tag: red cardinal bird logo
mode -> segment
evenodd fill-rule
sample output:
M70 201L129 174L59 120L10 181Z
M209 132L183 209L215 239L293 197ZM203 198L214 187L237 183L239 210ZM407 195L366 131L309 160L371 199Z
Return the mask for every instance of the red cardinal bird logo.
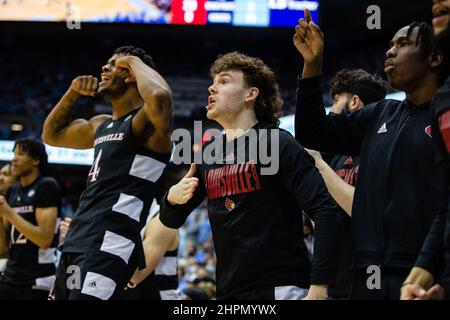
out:
M228 198L226 198L225 201L225 207L230 211L234 209L235 207L235 203L231 200Z

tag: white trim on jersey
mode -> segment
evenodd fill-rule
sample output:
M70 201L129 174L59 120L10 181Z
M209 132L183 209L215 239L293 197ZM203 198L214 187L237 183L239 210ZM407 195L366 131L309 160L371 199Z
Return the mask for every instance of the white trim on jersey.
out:
M38 278L35 279L35 284L33 287L32 285L32 289L38 289L50 291L53 288L56 277L55 275L52 275L50 276Z
M169 276L177 275L177 257L163 257L158 264L155 269L155 275L158 276L160 275Z
M56 259L56 248L49 248L45 249L39 248L38 255L38 263L40 264L44 264L55 263Z
M135 157L129 173L130 175L147 180L152 182L156 182L162 174L166 164L150 157L140 155L136 155Z
M59 217L58 216L56 222L55 227L54 234L57 234L58 233L61 221L61 218Z
M151 219L159 213L160 209L160 207L157 202L156 199L153 199L153 201L150 207L149 214L147 217L147 219L145 225L142 229L140 233L142 241L144 238L146 229Z
M108 300L113 294L116 287L115 281L107 277L97 273L93 272L87 272L85 280L82 288L81 293L84 294L96 297L103 300Z
M122 193L121 193L119 198L116 204L112 208L113 211L126 215L131 218L138 222L140 221L140 217L143 209L143 201L136 197Z
M7 258L1 258L0 261L0 272L4 272L6 270L6 266L8 262L9 259Z
M296 286L280 286L274 288L275 300L300 300L306 296L308 292L308 290L303 288L300 288Z
M149 211L149 214L146 225L147 223L157 215L160 211L160 207L156 200L157 199L153 199L153 201Z
M181 300L181 298L176 289L172 289L168 290L162 290L158 293L160 293L161 300Z
M107 230L105 233L102 244L100 250L106 252L110 253L119 257L123 260L128 264L129 259L133 251L135 246L134 242L127 238Z

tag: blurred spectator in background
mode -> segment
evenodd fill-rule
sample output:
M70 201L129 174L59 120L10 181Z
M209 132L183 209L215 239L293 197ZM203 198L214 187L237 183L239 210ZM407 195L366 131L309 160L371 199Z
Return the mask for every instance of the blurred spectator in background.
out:
M11 186L17 181L17 177L12 174L11 165L10 163L3 165L0 170L0 194L5 195L10 186Z
M8 253L8 248L7 233L4 227L8 221L1 221L4 219L0 217L0 272L3 272L5 270L8 256L9 252ZM12 175L11 166L9 163L2 166L0 170L0 194L5 195L10 186L11 186L17 181L17 177Z

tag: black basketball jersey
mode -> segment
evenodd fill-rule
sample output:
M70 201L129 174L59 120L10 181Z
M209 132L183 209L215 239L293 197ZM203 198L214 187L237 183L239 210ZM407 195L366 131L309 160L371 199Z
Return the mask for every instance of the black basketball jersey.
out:
M162 259L151 274L139 284L140 290L140 300L177 300L181 298L177 292L178 284L177 261L178 249L171 251L167 251Z
M155 183L161 175L169 160L170 154L163 155L150 151L142 146L134 139L131 128L132 120L139 108L115 120L110 119L103 122L96 131L94 143L94 161L88 175L87 187L80 197L80 204L78 209L75 213L63 245L63 252L85 252L93 250L99 250L107 252L120 258L128 264L132 254L136 252L140 268L145 266L145 262L140 235L140 231L145 224L154 195Z
M139 300L176 300L180 298L177 292L178 284L178 248L174 250L166 252L163 257L150 275L139 284L140 292ZM160 206L154 200L149 215L147 222L147 226L150 221L156 217L160 210ZM146 226L141 234L145 233Z
M59 209L61 201L60 189L57 183L53 178L40 176L30 185L23 187L18 183L14 184L7 192L8 203L13 210L23 218L32 224L37 225L36 216L36 208L58 207L58 213L57 222L55 228L55 234L51 245L48 249L43 249L28 239L12 225L9 225L10 251L10 255L4 275L7 281L14 284L36 285L45 287L49 280L48 277L55 275L55 270L56 248L58 243L59 217Z

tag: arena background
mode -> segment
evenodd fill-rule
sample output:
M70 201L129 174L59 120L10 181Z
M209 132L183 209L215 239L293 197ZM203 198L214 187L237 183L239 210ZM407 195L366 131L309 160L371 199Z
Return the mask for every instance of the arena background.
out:
M234 27L230 25L189 25L157 24L167 22L168 10L160 9L162 19L149 24L99 22L81 23L81 29L69 30L64 20L64 13L56 7L45 12L60 22L22 21L0 21L0 140L10 140L30 136L39 138L45 117L68 87L75 76L85 74L99 75L100 69L116 47L124 45L134 45L144 48L152 55L162 75L166 77L174 92L175 128L182 127L192 129L194 120L205 120L205 109L208 87L211 81L208 74L210 63L220 54L235 50L259 57L268 63L276 72L284 99L283 114L292 114L295 101L296 76L301 70L301 60L292 43L293 27ZM385 78L383 70L384 57L389 41L397 30L413 21L431 21L431 0L411 1L319 0L318 22L325 34L325 81L324 96L330 104L330 97L326 94L328 81L341 68L361 68ZM198 283L198 279L214 278L214 258L205 208L200 207L181 231L180 264L181 286ZM70 216L78 206L78 196L83 189L89 166L58 164L51 164L48 173L56 178L63 188L64 199L63 214ZM20 9L20 3L25 4L29 0L0 0L0 20L37 20L39 8L30 6L28 11ZM101 100L83 98L77 107L75 116L89 117L97 113L110 112L110 107ZM366 25L368 5L379 5L381 9L381 30L369 30ZM97 10L82 10L84 20L92 19L99 10L107 15L107 9L100 7L104 1L93 0L89 1L80 0L75 2L88 8L98 4ZM130 1L118 1L122 10L131 10ZM214 296L214 289L203 283L210 296ZM206 121L205 129L216 124ZM8 3L16 1L16 5L8 7ZM0 159L5 152L0 148Z

